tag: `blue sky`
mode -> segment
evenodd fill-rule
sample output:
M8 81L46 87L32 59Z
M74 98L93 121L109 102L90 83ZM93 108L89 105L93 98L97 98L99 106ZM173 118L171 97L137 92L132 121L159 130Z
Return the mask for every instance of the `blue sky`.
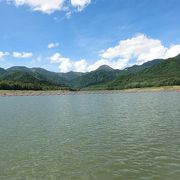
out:
M107 64L114 68L122 69L135 64L141 64L150 60L158 58L168 58L176 55L180 53L180 0L114 0L110 1L106 0L53 0L49 1L43 0L0 0L0 67L6 68L18 65L32 67L41 67L53 71L57 71L66 72L71 70L76 71L90 71L95 69L102 64Z

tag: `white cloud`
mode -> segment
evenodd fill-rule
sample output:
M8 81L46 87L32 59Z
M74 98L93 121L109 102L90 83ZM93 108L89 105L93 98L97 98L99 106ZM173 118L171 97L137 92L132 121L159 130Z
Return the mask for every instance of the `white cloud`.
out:
M59 45L59 43L50 43L48 46L49 49L58 47Z
M51 63L60 63L64 61L68 61L70 59L68 58L64 58L61 54L57 53L54 54L54 55L50 57Z
M71 0L70 7L69 7L67 2L70 0L6 0L9 4L9 2L13 2L16 6L21 6L26 5L30 7L33 11L39 11L47 14L51 14L56 11L61 11L61 10L65 11L71 7L77 8L79 11L86 7L87 5L91 3L91 0ZM71 14L68 14L68 18L69 16ZM65 5L66 3L66 7Z
M180 52L180 45L173 45L168 49L167 50L164 57L165 59L168 58L173 57L179 54Z
M31 7L32 9L32 10L36 11L40 11L44 13L50 14L54 12L54 11L61 10L63 6L64 0L12 0L15 4L17 6L27 5Z
M57 53L55 54L51 57L50 58L50 62L52 63L56 63L60 64L59 67L60 71L63 72L67 72L71 70L72 68L72 64L70 59L68 58L64 58L61 54Z
M63 57L61 54L57 53L54 54L54 55L49 58L51 63L56 63L60 64L59 67L60 71L62 72L75 71L83 72L87 71L87 62L84 60L76 61L74 62L68 58Z
M67 72L71 71L82 72L92 71L96 69L100 66L105 64L110 66L116 69L117 69L118 66L120 69L124 68L127 64L128 60L126 59L122 60L110 61L112 60L102 59L97 61L91 64L87 62L87 61L83 59L76 61L74 61L68 58L63 57L61 54L57 53L56 53L49 58L51 63L54 63L59 64L59 68L61 72Z
M73 5L75 7L80 11L86 7L87 5L91 3L91 0L71 0L72 7Z
M86 60L83 59L72 63L73 65L73 70L72 68L73 71L82 72L86 72L87 71L88 63L87 64Z
M22 52L13 52L13 57L16 58L30 58L34 55L32 53Z
M100 56L103 58L112 60L113 59L126 59L129 61L133 59L135 59L135 64L141 64L150 60L161 58L167 58L175 56L179 54L180 52L180 45L175 45L168 48L164 46L163 46L161 41L157 39L153 39L146 36L142 34L141 34L129 39L120 41L118 45L114 47L108 48L107 50L101 51Z
M4 52L0 51L0 59L3 59L4 57L9 55L9 53L8 52Z
M176 56L180 53L180 45L173 45L169 48L164 46L160 40L150 38L142 34L141 34L129 39L120 41L118 45L107 49L100 52L100 59L96 61L93 63L89 63L85 60L84 59L82 60L74 61L68 58L63 57L61 54L57 53L53 55L50 59L51 63L55 63L59 64L59 68L61 72L75 71L84 72L91 71L96 69L100 66L102 65L106 65L110 66L115 69L123 69L127 67L127 66L131 66L136 64L139 65L151 60L156 59L162 58L164 59Z

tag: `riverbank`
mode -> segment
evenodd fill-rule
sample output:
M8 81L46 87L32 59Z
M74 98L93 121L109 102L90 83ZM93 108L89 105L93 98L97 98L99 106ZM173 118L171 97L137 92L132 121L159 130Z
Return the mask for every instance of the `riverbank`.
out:
M99 93L103 94L108 93L118 93L116 92L123 93L132 93L149 92L156 92L171 91L175 91L180 92L180 86L167 86L163 87L159 87L141 88L128 89L120 90L95 90L89 91L91 90L85 91L67 91L63 90L53 91L31 91L23 90L25 91L17 90L0 90L0 95L1 97L16 96L44 96L61 95L66 95L91 94L95 94Z

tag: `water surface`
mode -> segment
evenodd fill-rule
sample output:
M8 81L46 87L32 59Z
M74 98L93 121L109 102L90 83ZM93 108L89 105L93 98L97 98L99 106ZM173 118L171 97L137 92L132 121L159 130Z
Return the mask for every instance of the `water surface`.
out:
M89 94L56 96L24 97L0 97L0 180L33 180L54 180L65 179L90 180L95 179L99 180L128 179L149 179L176 180L180 178L180 93L176 92L140 93L116 93L109 94Z

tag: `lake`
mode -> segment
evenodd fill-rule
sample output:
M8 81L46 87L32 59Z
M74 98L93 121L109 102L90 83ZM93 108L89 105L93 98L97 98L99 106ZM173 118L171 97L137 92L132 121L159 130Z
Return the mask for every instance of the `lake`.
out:
M0 180L58 180L62 179L87 180L122 180L141 179L176 180L180 178L180 93L176 92L134 93L98 93L87 94L54 96L10 97L0 97Z

